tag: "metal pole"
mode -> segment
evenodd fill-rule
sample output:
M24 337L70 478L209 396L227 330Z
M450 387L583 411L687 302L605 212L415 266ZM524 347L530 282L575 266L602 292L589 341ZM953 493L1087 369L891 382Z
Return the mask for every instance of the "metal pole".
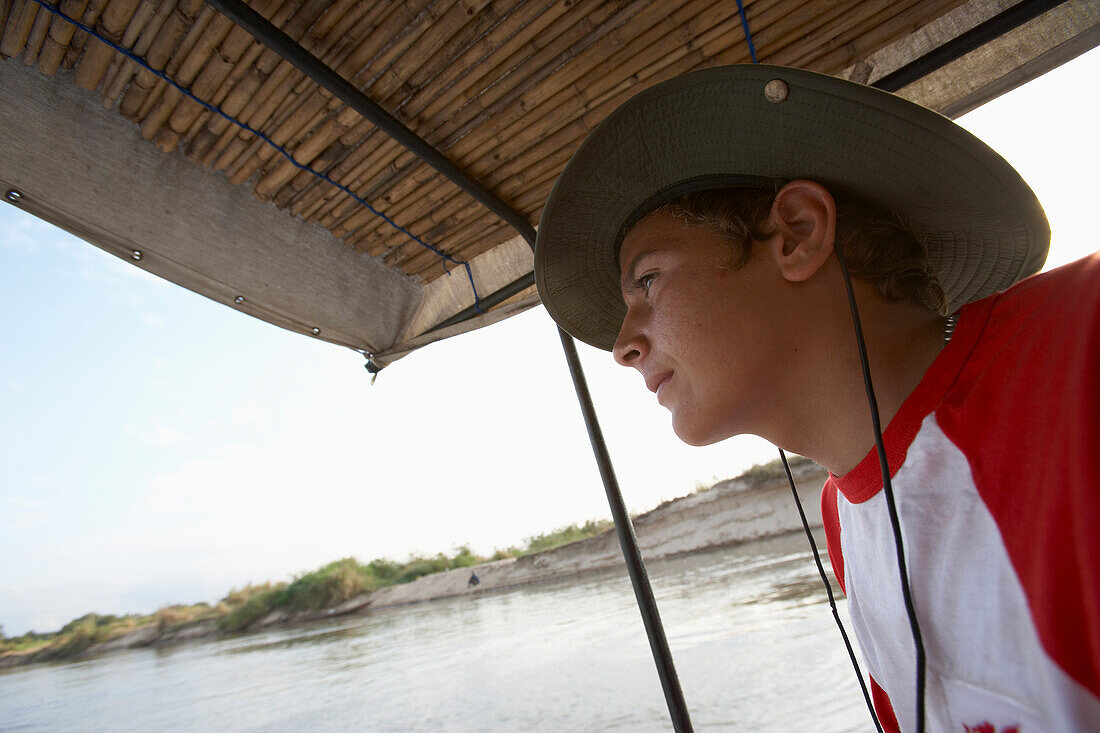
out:
M489 308L526 289L535 284L534 273L528 273L479 300L481 309ZM479 315L478 307L471 305L432 327L426 333L430 333L463 322Z
M533 249L535 242L535 230L525 217L460 169L442 154L275 26L239 0L208 0L209 4L251 34L449 179L516 229ZM559 334L606 492L618 535L675 730L693 731L651 587L611 463L572 337L559 328ZM501 290L505 291L528 280L522 278Z
M626 510L578 356L573 338L559 327L559 333L597 462L639 608L642 616L674 728L677 732L693 730L646 570L639 550L631 521Z
M939 69L958 58L1007 33L1023 24L1065 2L1065 0L1025 0L994 16L873 83L871 86L891 92L895 92Z

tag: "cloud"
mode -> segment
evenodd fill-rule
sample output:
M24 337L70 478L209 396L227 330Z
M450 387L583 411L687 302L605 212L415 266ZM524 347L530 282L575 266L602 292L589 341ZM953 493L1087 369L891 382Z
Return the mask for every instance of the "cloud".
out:
M44 502L40 499L32 497L18 496L5 497L5 502L10 508L27 509L34 509L44 506Z
M140 437L145 442L154 446L161 447L171 447L194 442L194 438L190 435L182 431L176 430L158 422L151 430L143 431Z
M270 412L265 408L256 404L245 404L237 406L232 412L231 420L234 427L238 429L252 425L263 425L267 423L270 418Z
M37 218L14 209L8 209L4 215L0 216L0 248L11 249L33 254L39 252L44 244L53 239L57 230L51 225Z
M44 508L46 503L36 497L18 496L4 497L0 509L0 525L6 532L27 531L35 530L46 524L52 517Z
M164 325L164 319L158 314L151 312L147 312L140 317L140 323L153 327L160 327Z
M47 523L51 517L48 513L40 511L0 511L0 526L6 531L14 532L21 531L30 531L38 529Z

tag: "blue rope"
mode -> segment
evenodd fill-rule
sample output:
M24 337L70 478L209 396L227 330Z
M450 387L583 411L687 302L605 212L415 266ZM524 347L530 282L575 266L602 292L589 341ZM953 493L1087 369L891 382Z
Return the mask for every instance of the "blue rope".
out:
M262 132L231 116L216 106L201 99L162 72L153 68L142 58L106 38L93 28L78 21L43 0L34 0L38 5L87 33L169 84L182 94L223 119L256 136L269 145L299 169L308 172L345 193L395 229L434 253L444 260L444 270L447 275L451 275L451 271L446 267L446 262L464 266L473 291L477 313L483 313L469 263L455 259L446 253L427 243L397 223L345 186L337 182L325 174L295 160L289 152Z
M757 64L758 62L750 29L742 0L737 0L737 5L743 29L748 45L752 63Z
M480 300L472 274L472 271L469 262L463 262L462 264L465 269L475 298L474 305L476 312L480 314L484 312L480 307ZM447 272L448 276L450 274L448 270Z

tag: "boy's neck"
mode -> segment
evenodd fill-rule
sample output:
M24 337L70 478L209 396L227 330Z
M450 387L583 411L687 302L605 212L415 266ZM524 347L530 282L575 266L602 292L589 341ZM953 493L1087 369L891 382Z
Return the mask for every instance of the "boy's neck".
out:
M874 447L874 436L858 352L850 315L845 308L832 310L827 326L819 335L815 378L818 388L809 411L795 410L801 415L788 423L787 434L775 442L819 463L835 475L843 475L856 466ZM881 425L883 431L918 384L944 346L944 317L913 305L887 301L870 284L854 281Z

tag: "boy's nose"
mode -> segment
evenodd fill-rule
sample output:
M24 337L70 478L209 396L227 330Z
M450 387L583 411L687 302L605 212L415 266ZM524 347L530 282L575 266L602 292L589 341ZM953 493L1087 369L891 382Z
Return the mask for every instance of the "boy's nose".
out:
M645 339L639 330L633 327L629 313L624 321L612 350L616 362L623 366L629 367L636 366L648 350Z

